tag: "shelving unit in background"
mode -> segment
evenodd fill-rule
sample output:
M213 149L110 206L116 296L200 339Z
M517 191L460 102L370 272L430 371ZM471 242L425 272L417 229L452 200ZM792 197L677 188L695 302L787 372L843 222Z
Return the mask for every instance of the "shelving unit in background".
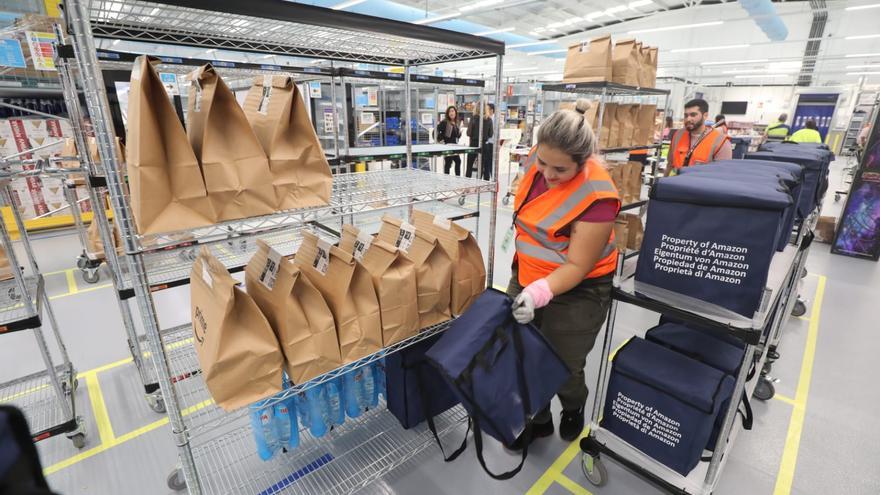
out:
M487 280L493 279L497 194L497 183L406 169L334 175L332 197L329 206L294 210L161 235L143 236L136 232L115 146L110 113L93 38L124 39L401 66L407 76L412 66L495 56L499 82L504 45L496 41L416 25L278 0L254 0L244 3L179 0L118 2L69 0L65 3L72 45L61 74L69 104L76 104L77 82L82 88L99 147L100 168L85 156L94 192L109 190L114 216L123 240L125 269L117 260L114 276L117 290L133 290L179 455L180 467L172 471L167 481L172 489L188 489L191 494L261 492L279 489L304 493L350 493L371 483L430 445L431 438L422 427L405 432L395 430L387 412L375 411L321 439L307 438L300 449L261 463L249 442L251 433L246 409L225 413L212 403L196 367L197 361L186 328L160 329L152 294L153 289L181 278L180 267L189 266L192 246L205 244L222 250L251 248L256 237L271 238L277 231L295 250L301 229L327 231L324 227L369 213L473 194L491 194ZM305 390L445 329L445 324L430 328L410 339L313 380L288 389L283 396ZM444 432L459 424L463 416L458 408L442 418ZM379 433L396 438L393 443L370 444L363 440ZM223 260L231 268L249 255L234 252ZM415 152L410 134L405 145L406 162L411 164ZM100 218L102 239L112 242L105 218ZM82 114L74 126L78 139L83 140ZM407 122L413 112L408 98L405 112ZM404 77L405 93L409 93L409 77Z

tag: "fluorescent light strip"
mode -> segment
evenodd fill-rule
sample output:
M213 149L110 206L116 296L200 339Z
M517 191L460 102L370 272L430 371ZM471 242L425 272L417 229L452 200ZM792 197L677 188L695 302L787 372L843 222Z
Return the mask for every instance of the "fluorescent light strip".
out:
M871 69L874 68L880 69L880 64L864 64L860 65L854 65L846 66L846 69L860 69L867 68Z
M868 35L862 35L848 36L843 39L847 40L854 40L865 39L880 38L880 34L870 34Z
M722 61L707 62L703 62L699 65L703 66L726 65L744 64L769 62L769 59L752 59L748 60Z
M789 77L793 77L795 74L752 74L750 75L739 75L733 76L737 79L752 78L758 78Z
M720 72L723 74L745 74L754 73L777 74L791 74L798 73L800 69L736 69L732 70L727 70Z
M859 54L849 54L845 55L845 58L857 58L872 57L876 57L880 56L880 53L861 53Z
M880 75L880 71L865 71L861 72L849 72L845 74L849 76L852 75Z
M485 36L493 34L510 32L515 30L515 27L509 27L507 28L495 29L487 31L480 32L478 33L474 33L475 36Z
M417 20L412 23L420 25L430 24L450 19L455 18L460 16L460 11L455 13L448 14Z
M505 47L510 48L517 48L533 46L547 44L554 44L558 43L554 40L545 40L547 41L542 41L528 42L508 45Z
M701 27L714 26L724 24L724 21L714 21L710 22L698 23L661 27L629 31L627 34L629 35L645 33L668 31Z
M630 2L627 6L631 9L652 5L654 2L650 0L638 0L636 1Z
M670 50L670 53L675 53L696 52L717 50L734 49L747 48L751 45L747 44L735 44L733 45L726 45L705 47L687 48Z
M343 2L331 7L334 10L343 10L353 6L357 5L366 1L367 0L348 0L350 1Z
M869 4L865 5L853 6L845 8L846 11L850 11L861 10L876 8L880 7L880 3L876 4Z
M565 53L569 50L567 49L556 49L552 50L548 50L533 52L528 52L527 54L528 56L541 55L559 53Z
M482 0L459 8L460 12L465 12L482 8L496 5L504 2L504 0Z

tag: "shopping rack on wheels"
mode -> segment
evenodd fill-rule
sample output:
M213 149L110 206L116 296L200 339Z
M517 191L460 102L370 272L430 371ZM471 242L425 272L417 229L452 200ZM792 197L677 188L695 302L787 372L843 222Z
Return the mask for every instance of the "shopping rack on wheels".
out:
M808 254L813 235L809 228L800 228L794 243L774 255L764 293L765 303L760 311L751 320L719 317L716 313L681 309L675 296L663 296L655 293L650 297L636 292L632 264L638 253L621 256L614 282L612 298L600 360L596 399L592 411L589 435L581 440L582 470L589 481L598 487L608 482L608 474L604 459L609 458L664 490L675 494L705 495L713 493L737 436L745 428L737 418L740 400L729 400L711 457L705 457L686 475L681 474L638 449L601 425L604 415L613 413L605 410L611 367L609 356L611 352L618 308L622 304L637 306L657 313L694 328L723 333L739 341L745 349L731 397L761 395L760 399L767 400L773 396L772 383L762 374L754 372L763 368L767 360L769 345L777 340L780 330L788 319L797 296L797 287L803 265Z
M44 369L0 384L0 403L8 403L21 409L27 420L35 442L62 434L66 435L78 449L85 447L85 432L82 419L76 415L76 402L75 393L78 383L75 369L70 360L45 288L44 280L37 264L31 243L18 207L12 201L12 194L8 180L16 175L5 168L11 162L0 160L4 170L0 179L0 200L3 206L10 206L18 233L20 244L26 256L27 267L21 266L6 222L0 220L0 239L8 267L0 272L0 322L0 340L7 334L22 331L29 331L33 333ZM52 334L60 354L61 362L56 364L42 328L47 320L52 329Z

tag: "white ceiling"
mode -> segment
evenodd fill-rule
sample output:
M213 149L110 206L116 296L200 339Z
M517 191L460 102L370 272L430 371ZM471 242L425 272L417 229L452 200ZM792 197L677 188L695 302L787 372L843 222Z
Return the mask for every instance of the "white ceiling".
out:
M648 44L660 47L660 75L684 78L707 84L787 84L796 82L810 32L813 15L809 1L773 2L789 33L783 42L771 42L737 2L675 2L667 0L652 0L651 4L629 0L600 1L596 0L502 0L486 7L461 11L463 7L482 2L447 0L397 0L398 3L426 9L428 18L458 12L456 18L486 26L486 30L515 28L489 37L503 38L507 34L521 35L536 41L550 41L554 43L508 49L505 65L505 76L529 79L552 79L561 77L565 52L528 56L525 51L564 50L570 43L609 33L615 38L635 37ZM870 83L880 82L880 7L851 10L846 8L880 5L880 0L824 1L828 18L817 59L812 85L853 84L863 77ZM443 69L460 74L489 76L495 73L493 60L447 64ZM637 31L693 24L706 25L663 31L631 33ZM700 48L732 46L736 47L698 51L677 51Z

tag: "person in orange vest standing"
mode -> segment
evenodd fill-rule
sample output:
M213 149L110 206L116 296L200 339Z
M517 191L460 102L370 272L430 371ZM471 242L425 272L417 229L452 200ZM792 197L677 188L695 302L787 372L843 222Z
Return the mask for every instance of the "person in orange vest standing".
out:
M536 144L526 161L523 179L515 197L513 223L502 245L504 250L515 237L516 251L507 293L514 298L513 317L522 324L533 322L556 349L573 374L557 394L563 408L558 431L564 440L571 441L580 435L584 426L584 408L588 395L584 372L586 359L607 316L611 300L612 279L618 262L618 255L614 240L613 226L621 205L618 193L601 160L594 154L598 143L585 115L590 106L590 101L581 98L573 109L555 111L539 128ZM533 439L553 435L554 429L549 403L534 418ZM525 447L523 438L508 447L517 451Z
M725 133L718 129L708 127L705 123L708 115L708 103L702 99L693 99L685 104L684 123L684 128L677 131L672 137L667 160L666 175L675 175L681 168L698 164L703 164L718 160L732 159L732 148L729 137Z

